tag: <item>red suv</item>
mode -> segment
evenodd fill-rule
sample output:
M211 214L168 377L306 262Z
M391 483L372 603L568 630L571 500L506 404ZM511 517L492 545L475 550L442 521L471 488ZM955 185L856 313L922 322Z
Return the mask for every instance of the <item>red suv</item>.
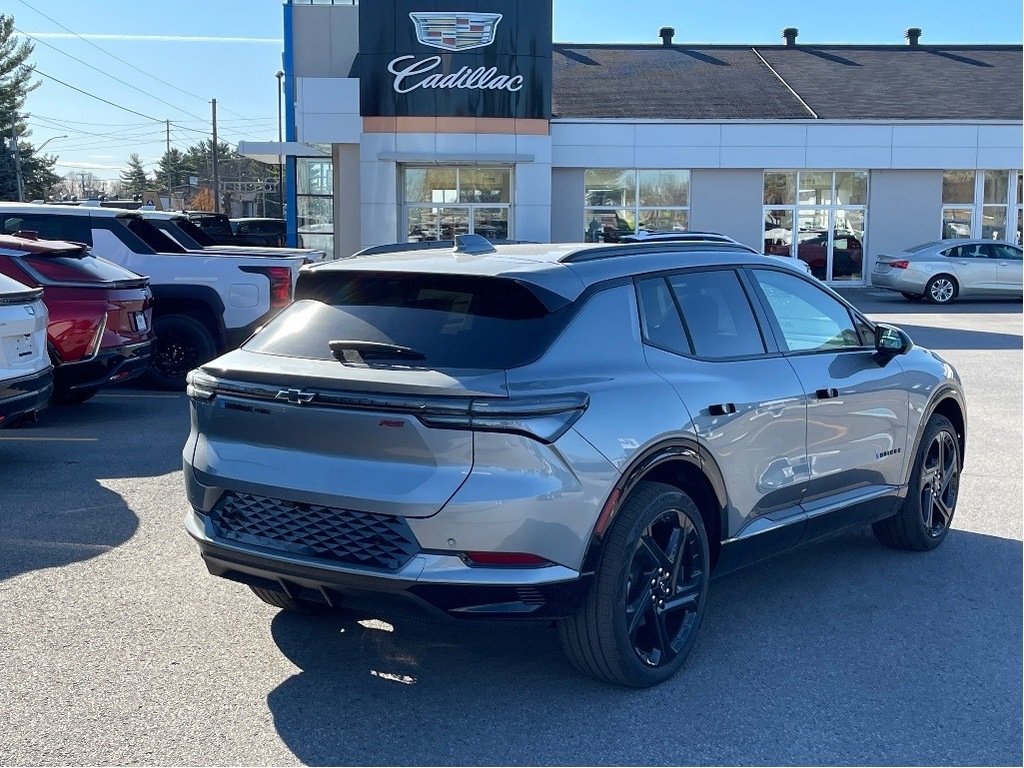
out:
M20 232L12 236L0 235L0 272L26 285L41 287L49 315L47 341L54 368L54 399L59 402L84 402L105 385L131 379L143 373L148 366L152 347L152 296L148 279L94 255L81 243L41 240L32 233Z

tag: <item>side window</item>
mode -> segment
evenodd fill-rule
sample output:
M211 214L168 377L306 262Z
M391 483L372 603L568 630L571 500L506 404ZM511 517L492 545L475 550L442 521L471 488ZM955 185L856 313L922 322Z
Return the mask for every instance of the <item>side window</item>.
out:
M671 295L667 281L663 278L653 278L639 281L638 290L643 337L645 341L655 346L679 354L691 354L692 351L686 337L678 311Z
M772 270L757 269L752 272L765 297L781 331L785 348L791 351L814 351L861 347L861 341L849 312L846 307L823 290L797 277Z
M37 214L29 213L9 216L3 220L3 233L12 234L20 230L28 230L38 232L40 238L45 239L84 243L92 246L91 234L88 216L74 215L61 216L50 214Z
M764 354L766 350L749 301L736 273L730 269L714 271L685 273L670 276L669 283L681 309L687 333L695 354L701 357L715 359L747 356Z
M1021 261L1024 254L1021 249L1010 245L998 243L994 243L988 246L994 258L1005 260Z

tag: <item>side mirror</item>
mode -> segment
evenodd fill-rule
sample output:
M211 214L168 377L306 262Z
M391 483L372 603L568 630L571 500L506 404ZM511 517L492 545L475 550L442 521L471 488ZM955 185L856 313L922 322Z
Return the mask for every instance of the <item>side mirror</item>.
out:
M902 330L894 326L883 324L877 324L875 330L875 347L877 352L887 358L905 354L913 347L913 343L909 336Z

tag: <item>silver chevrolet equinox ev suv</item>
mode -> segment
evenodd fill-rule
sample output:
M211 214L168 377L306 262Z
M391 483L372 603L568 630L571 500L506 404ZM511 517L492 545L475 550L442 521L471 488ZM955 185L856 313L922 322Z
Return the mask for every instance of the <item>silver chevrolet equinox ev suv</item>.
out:
M683 664L707 607L709 576L867 522L884 545L929 551L945 539L955 510L965 447L965 401L954 367L894 327L872 323L828 288L789 265L725 244L485 245L469 235L452 250L361 257L303 268L293 303L243 345L190 373L191 432L183 453L189 506L186 525L211 573L246 584L266 603L295 612L348 606L383 618L409 608L459 619L556 619L564 651L582 672L613 683L641 687L663 682Z

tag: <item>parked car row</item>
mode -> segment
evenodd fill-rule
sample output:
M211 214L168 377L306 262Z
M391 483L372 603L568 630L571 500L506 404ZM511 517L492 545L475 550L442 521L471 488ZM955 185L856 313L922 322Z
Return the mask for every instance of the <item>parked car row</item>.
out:
M152 328L155 334L147 378L160 387L183 389L187 371L235 346L290 302L300 267L323 258L323 252L309 249L279 249L259 247L209 246L191 239L186 216L86 206L60 206L0 202L0 233L33 232L39 238L86 245L92 254L148 279L152 298Z

